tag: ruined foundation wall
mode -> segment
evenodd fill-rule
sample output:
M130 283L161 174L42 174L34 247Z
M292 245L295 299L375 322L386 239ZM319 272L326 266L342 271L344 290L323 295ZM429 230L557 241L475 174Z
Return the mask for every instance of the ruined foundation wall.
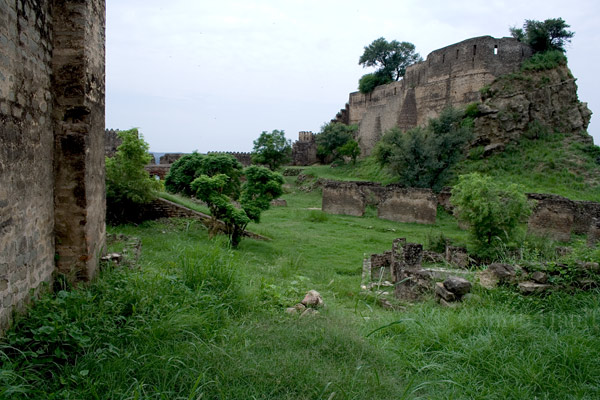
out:
M51 118L52 107L50 74L52 45L49 1L30 1L0 0L0 331L7 327L13 309L20 309L30 296L30 290L38 288L42 282L50 281L54 265L54 242L53 171L53 136Z
M359 141L363 155L369 155L375 144L386 130L398 126L404 130L423 125L431 118L436 117L445 106L459 106L480 100L479 89L490 83L498 76L515 71L523 60L531 55L530 48L512 38L494 38L489 35L466 40L430 53L425 61L409 66L402 80L377 87L373 92L366 94L355 92L350 94L347 121L351 124L359 124Z

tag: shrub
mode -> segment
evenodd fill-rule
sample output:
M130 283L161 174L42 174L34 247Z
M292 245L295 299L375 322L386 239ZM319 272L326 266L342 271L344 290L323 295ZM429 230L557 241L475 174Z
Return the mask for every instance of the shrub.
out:
M193 195L190 185L193 180L198 176L202 160L204 156L196 152L185 155L173 163L165 179L165 186L166 190L172 193L180 193L189 196Z
M393 81L391 77L387 75L380 73L370 73L362 76L359 81L359 91L364 94L370 93L378 86L383 85L389 83Z
M441 113L439 117L431 120L426 128L417 127L403 133L398 127L389 130L375 148L374 155L380 165L389 168L398 178L398 183L410 187L416 187L431 188L438 192L451 178L451 169L463 156L466 146L472 137L472 120L464 117L463 112L448 107Z
M552 50L541 53L537 53L523 62L520 70L527 71L540 71L553 69L559 66L567 65L567 59L563 52L559 50Z
M322 163L328 160L333 161L339 159L342 155L339 150L348 142L352 140L354 135L358 128L356 125L348 125L336 122L332 122L323 126L320 133L316 135L317 151L317 155Z
M519 184L501 185L494 182L491 177L475 173L459 176L459 182L452 190L451 202L455 207L455 213L458 219L469 224L471 234L476 244L475 250L478 255L485 258L494 258L498 253L501 247L511 243L514 239L520 223L524 221L531 212L531 208L524 193L524 189Z
M126 131L120 131L118 135L122 142L113 158L106 158L106 186L107 220L114 222L121 222L130 219L136 219L139 212L139 205L151 202L155 197L155 192L160 189L160 183L151 177L144 168L149 162L152 156L148 153L149 146L143 139L136 128Z

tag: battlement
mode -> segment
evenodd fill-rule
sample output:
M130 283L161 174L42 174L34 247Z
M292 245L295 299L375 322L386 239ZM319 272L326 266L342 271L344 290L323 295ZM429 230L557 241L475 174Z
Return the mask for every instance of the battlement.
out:
M314 135L312 131L300 131L299 133L299 137L298 141L303 142L310 142L314 141Z
M231 155L237 159L244 167L251 165L251 153L249 152L209 152L206 154L227 154Z

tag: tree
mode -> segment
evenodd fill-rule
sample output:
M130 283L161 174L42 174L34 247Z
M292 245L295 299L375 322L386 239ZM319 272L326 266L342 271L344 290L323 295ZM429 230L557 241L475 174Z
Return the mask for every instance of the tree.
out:
M110 221L119 222L137 218L139 205L149 203L156 197L154 193L160 189L160 183L151 177L144 168L149 163L151 156L148 152L149 146L143 139L136 128L126 131L120 131L118 135L122 142L113 158L106 158L106 187L107 217Z
M376 74L380 74L380 78L386 77L390 80L398 80L405 75L406 69L409 65L422 61L421 56L415 52L415 47L412 43L406 42L399 42L395 40L388 42L382 37L375 40L369 45L364 47L364 52L358 63L364 67L379 67Z
M399 128L393 128L385 133L382 139L377 145L374 151L374 155L379 164L388 168L396 175L400 184L410 187L417 187L430 188L437 192L449 181L452 175L452 168L463 156L466 147L472 137L472 119L464 117L464 112L451 108L447 108L440 113L439 117L431 120L426 128L417 127L403 133Z
M513 241L519 224L525 221L531 210L522 186L517 184L504 185L494 182L490 176L481 175L477 173L459 176L459 182L452 190L451 202L455 207L455 214L458 219L468 223L471 234L476 244L476 252L483 257L492 258L498 253L500 247Z
M522 28L511 27L510 30L511 35L518 40L529 45L533 49L534 53L539 53L552 50L557 50L565 53L565 44L570 43L575 33L566 29L570 27L562 18L556 18L552 19L547 19L544 21L526 20Z
M358 144L359 143L354 140L349 140L342 146L338 149L339 154L342 156L351 158L353 164L356 164L356 160L357 158L360 154L360 149Z
M342 155L339 150L349 141L354 139L353 137L359 126L355 125L348 125L337 122L332 122L323 126L320 133L316 135L317 155L322 163L329 159L331 161L339 159Z
M201 162L202 162L204 156L194 151L192 154L186 154L173 163L165 179L165 186L166 190L172 193L181 193L190 196L193 194L190 184L200 173Z
M221 229L229 236L231 245L236 248L240 242L246 227L250 221L259 222L261 212L269 208L271 200L278 197L282 194L283 176L261 166L250 166L244 171L246 180L240 191L241 165L234 164L230 158L236 161L231 155L208 155L203 162L202 173L192 182L191 187L198 198L207 203L210 210L213 221L209 229L212 236ZM240 207L236 207L232 201L240 199ZM205 162L207 158L211 158L210 162Z
M377 86L383 85L389 83L393 81L391 77L385 73L375 72L376 73L371 73L363 75L359 81L359 91L362 93L369 93L373 91Z
M291 141L285 138L283 130L274 130L270 133L263 131L261 134L254 142L254 146L252 154L252 160L254 163L266 165L272 170L275 170L284 164L290 161L291 157Z

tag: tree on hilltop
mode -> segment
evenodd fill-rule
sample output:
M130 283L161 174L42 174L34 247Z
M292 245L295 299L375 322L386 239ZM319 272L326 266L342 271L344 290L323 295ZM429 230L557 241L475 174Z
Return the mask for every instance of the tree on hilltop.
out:
M575 33L566 29L570 27L562 18L554 18L543 21L526 20L522 28L511 27L510 30L511 35L518 40L529 45L533 49L534 53L539 53L554 50L565 52L565 45L570 42Z
M376 74L378 80L383 81L387 79L397 81L404 76L408 66L422 60L421 56L415 52L415 45L409 42L399 42L395 40L389 42L382 37L375 40L369 45L364 47L364 52L359 61L359 65L366 67L378 67Z

